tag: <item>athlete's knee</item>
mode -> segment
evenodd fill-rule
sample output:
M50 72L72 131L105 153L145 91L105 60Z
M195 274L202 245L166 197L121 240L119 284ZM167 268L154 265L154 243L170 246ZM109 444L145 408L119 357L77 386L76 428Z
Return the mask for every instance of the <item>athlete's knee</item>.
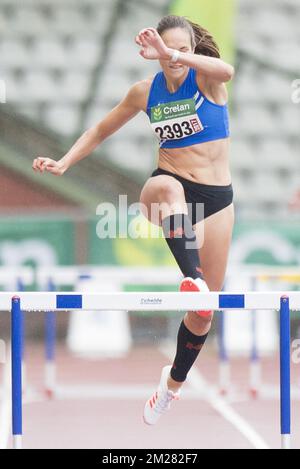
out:
M181 183L175 179L171 178L165 178L161 185L158 188L158 198L161 203L166 203L171 204L182 199L184 199L184 191L183 187Z
M187 313L188 317L188 320L193 324L193 328L198 330L201 334L202 329L208 331L210 328L213 320L214 314L214 312L210 310L211 311L191 311Z
M214 312L211 310L207 311L198 311L195 313L196 319L199 323L202 323L206 325L207 325L213 322Z

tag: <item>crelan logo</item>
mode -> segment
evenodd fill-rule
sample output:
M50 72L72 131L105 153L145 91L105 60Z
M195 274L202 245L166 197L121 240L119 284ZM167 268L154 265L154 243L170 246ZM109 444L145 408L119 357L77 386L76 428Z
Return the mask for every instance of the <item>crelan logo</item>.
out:
M162 109L160 107L156 107L155 109L154 107L153 114L154 120L158 121L161 120L162 116Z

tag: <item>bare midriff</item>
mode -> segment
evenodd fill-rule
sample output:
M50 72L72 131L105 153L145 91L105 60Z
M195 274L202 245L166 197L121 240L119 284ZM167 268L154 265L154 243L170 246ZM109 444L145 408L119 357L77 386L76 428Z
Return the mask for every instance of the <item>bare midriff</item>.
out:
M188 180L199 183L210 185L214 185L225 186L231 184L231 177L229 167L229 152L230 138L216 140L182 148L164 149L159 149L158 167L165 170L176 174Z

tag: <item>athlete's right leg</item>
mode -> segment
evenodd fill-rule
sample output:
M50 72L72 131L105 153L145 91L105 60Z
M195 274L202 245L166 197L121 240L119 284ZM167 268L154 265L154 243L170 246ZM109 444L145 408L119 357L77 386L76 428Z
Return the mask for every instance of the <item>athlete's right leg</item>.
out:
M166 241L180 268L184 276L194 278L192 279L202 278L200 266L197 239L190 220L183 187L181 183L171 176L165 175L158 175L148 179L141 193L140 199L142 212L147 217L149 221L157 225L161 224Z
M188 212L183 187L181 183L172 176L164 175L157 175L159 176L150 177L146 182L141 192L140 201L147 210L142 213L153 223L160 226L163 219L175 213L182 213L187 214ZM153 204L160 204L159 214L157 214L157 210L153 210Z

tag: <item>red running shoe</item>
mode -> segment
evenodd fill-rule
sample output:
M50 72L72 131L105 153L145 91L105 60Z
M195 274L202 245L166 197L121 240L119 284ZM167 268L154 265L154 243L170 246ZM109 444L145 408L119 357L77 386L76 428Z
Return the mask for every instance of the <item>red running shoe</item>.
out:
M206 283L203 279L199 278L194 279L189 277L185 277L182 281L180 285L180 292L201 292L205 293L209 291L208 287ZM197 314L204 317L206 316L210 316L212 313L211 309L207 311L193 311Z

